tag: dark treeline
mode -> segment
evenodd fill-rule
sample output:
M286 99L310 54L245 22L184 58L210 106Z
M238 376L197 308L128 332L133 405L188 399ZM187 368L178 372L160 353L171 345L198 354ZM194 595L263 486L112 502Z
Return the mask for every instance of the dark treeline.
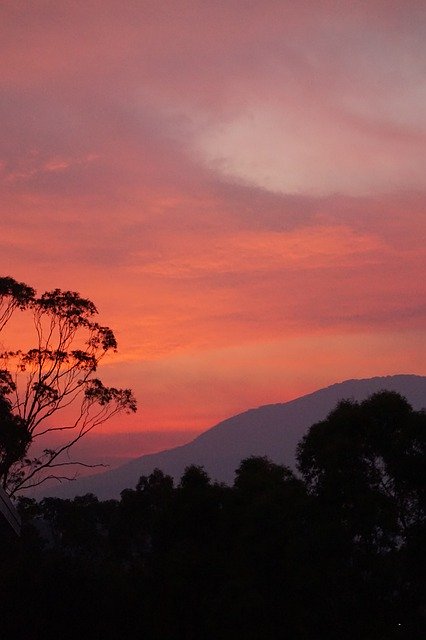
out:
M399 394L382 392L361 403L343 401L324 421L312 426L298 448L298 474L265 458L254 457L241 461L232 487L214 483L200 466L188 467L177 486L160 469L141 477L135 489L124 489L119 500L99 501L93 494L69 500L47 498L38 503L24 497L18 504L25 524L22 539L1 547L2 578L0 584L1 636L7 638L143 638L155 640L287 639L292 640L386 640L423 637L425 608L425 448L426 414L414 411Z

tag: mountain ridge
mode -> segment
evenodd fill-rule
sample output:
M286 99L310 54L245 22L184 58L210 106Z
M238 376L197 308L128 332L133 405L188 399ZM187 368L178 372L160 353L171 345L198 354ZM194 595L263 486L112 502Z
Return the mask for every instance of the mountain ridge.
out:
M378 391L385 389L402 393L417 411L426 405L426 377L413 374L399 374L362 379L351 379L336 383L284 403L273 403L249 409L219 422L186 444L139 457L115 469L94 475L82 477L71 483L40 490L39 496L72 497L89 492L95 493L100 499L116 498L123 489L134 487L141 475L149 474L156 466L178 480L188 464L202 464L213 479L229 483L233 480L235 470L242 459L251 455L266 455L276 462L295 468L295 453L297 444L312 424L325 418L339 400L350 398L359 401Z

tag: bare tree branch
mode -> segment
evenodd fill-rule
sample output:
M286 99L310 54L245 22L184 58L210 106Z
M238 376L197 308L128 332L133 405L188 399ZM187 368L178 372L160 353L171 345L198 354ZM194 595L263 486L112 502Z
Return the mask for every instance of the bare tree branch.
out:
M18 491L35 485L45 470L71 464L58 459L89 432L114 416L123 412L128 413L136 411L136 402L130 390L105 386L95 375L100 363L107 353L116 351L117 345L113 332L92 319L98 313L95 305L75 292L56 289L36 299L34 290L8 278L0 278L0 330L4 321L8 321L16 308L27 310L33 319L35 346L28 351L8 350L0 354L0 397L10 395L13 400L7 400L5 407L11 425L17 420L25 436L23 450L18 448L13 455L7 454L6 442L2 442L0 428L0 481L12 496ZM58 431L67 431L75 433L68 442L54 449L46 448L41 457L32 460L27 456L32 442ZM47 425L46 421L56 416L58 420L63 409L77 411L72 423ZM1 302L5 305L2 312Z

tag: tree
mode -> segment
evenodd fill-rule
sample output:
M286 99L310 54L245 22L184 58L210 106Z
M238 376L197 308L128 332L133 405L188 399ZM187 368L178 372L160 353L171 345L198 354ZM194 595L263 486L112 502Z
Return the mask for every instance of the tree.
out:
M25 309L35 300L35 290L22 282L18 282L10 277L0 277L0 331L2 330L9 320L15 309Z
M18 415L13 414L11 401L0 394L0 477L5 478L13 464L24 457L31 441L31 437L26 427L25 421Z
M330 508L334 515L340 519L350 536L360 544L381 551L397 547L414 531L425 525L426 513L426 412L414 411L405 398L394 392L383 391L373 395L361 403L349 400L341 401L324 421L314 424L300 444L298 450L298 465L312 494L319 498L325 509Z
M295 485L301 484L296 479L292 471L287 467L275 463L265 456L252 456L242 460L237 470L234 485L241 493L252 496L258 494L280 490L288 484Z
M34 289L9 277L0 278L0 330L4 329L17 309L25 312L33 328L33 343L27 349L5 350L0 354L0 482L10 495L39 484L49 478L72 479L58 470L80 463L63 457L76 443L90 431L118 413L136 411L136 402L131 390L105 386L95 374L101 361L108 353L117 351L117 344L113 331L93 320L97 313L95 305L75 292L56 289L37 297ZM32 444L41 437L46 444L52 432L68 432L70 438L56 447L46 447L41 455L31 458L29 454Z

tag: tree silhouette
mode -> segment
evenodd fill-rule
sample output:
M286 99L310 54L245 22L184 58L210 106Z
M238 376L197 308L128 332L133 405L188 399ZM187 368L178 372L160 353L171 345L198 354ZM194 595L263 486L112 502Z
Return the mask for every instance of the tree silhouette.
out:
M375 451L374 465L384 471L399 451L400 459L392 478L406 479L408 495L420 488L423 478L409 479L404 456L416 475L423 464L420 443L425 414L415 412L396 394L377 394L364 403L345 402L309 432L300 448L300 463L306 483L288 469L264 457L252 457L241 461L232 487L212 482L202 467L190 464L175 487L173 479L158 469L140 479L135 488L122 491L120 501L100 502L92 493L70 500L46 498L40 502L21 497L19 507L23 522L23 556L1 552L0 608L2 628L8 637L26 637L29 627L33 638L57 637L58 629L66 629L67 637L135 638L224 640L237 638L271 640L286 638L297 640L417 640L424 625L424 528L417 517L393 545L375 545L365 534L385 521L377 494L383 491L370 464ZM363 517L363 540L350 517L353 509ZM377 500L379 513L360 504ZM13 614L24 607L26 616Z
M307 535L311 537L312 561L307 581L311 589L311 598L318 603L315 612L320 630L317 636L330 638L330 628L334 627L337 639L345 636L351 628L350 637L418 638L418 629L424 627L424 544L426 524L425 493L426 415L424 411L414 411L405 398L394 392L384 391L372 395L363 402L341 401L325 420L313 425L298 447L298 464L306 483L311 499L309 530ZM335 623L339 619L340 629Z
M24 283L17 281L10 277L0 277L0 331L2 330L9 320L15 309L25 309L35 300L35 290Z
M0 329L4 328L16 309L24 310L33 328L34 344L27 350L6 350L0 353L0 392L3 405L2 435L0 439L0 481L11 496L26 488L37 485L49 478L72 479L58 470L80 463L69 459L64 460L64 454L87 433L118 413L136 411L136 403L131 390L105 386L95 374L100 362L108 353L116 351L117 345L113 330L94 321L97 311L95 305L75 292L56 289L37 297L32 288L8 277L0 279ZM66 442L53 448L45 448L40 456L30 458L30 447L40 437L47 443L49 434L57 431L70 433Z
M18 415L14 415L12 411L12 404L8 398L0 395L0 477L7 478L8 471L14 463L24 457L31 440L31 437L26 427L25 421L21 419Z
M394 392L384 391L375 394L360 403L349 400L341 401L325 420L313 425L298 447L298 459L299 467L311 492L338 515L350 534L361 544L373 545L382 551L399 545L409 534L411 530L424 525L426 516L426 471L424 463L426 452L426 412L414 411L405 398Z

